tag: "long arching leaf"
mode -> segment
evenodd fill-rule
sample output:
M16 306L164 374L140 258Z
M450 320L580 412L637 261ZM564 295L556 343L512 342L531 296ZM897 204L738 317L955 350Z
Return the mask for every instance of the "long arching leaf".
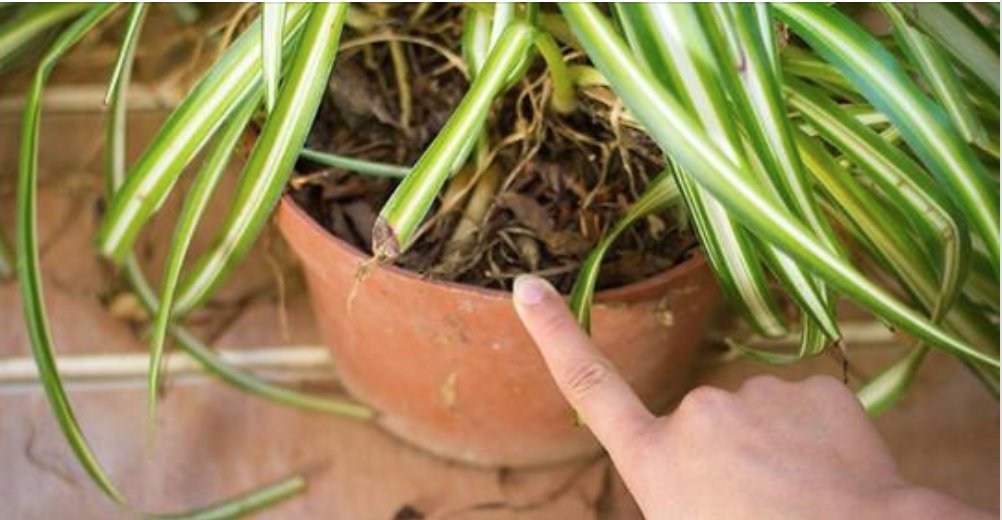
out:
M635 61L625 44L599 10L590 4L561 4L561 10L592 60L610 82L629 109L644 125L653 139L676 161L692 173L695 180L705 187L759 237L778 246L837 289L890 323L933 345L966 359L998 369L998 358L975 349L931 323L920 314L896 299L825 247L783 207L776 204L729 161L668 91Z
M862 237L861 243L867 247L875 259L884 265L889 274L893 275L935 321L943 319L947 328L983 350L997 350L997 327L993 330L963 298L956 299L950 306L945 304L945 295L937 281L934 259L925 253L920 240L901 229L900 218L884 200L860 183L857 178L835 161L821 144L800 133L797 141L803 159L817 184L840 210L836 213L847 230Z
M150 343L150 360L148 384L148 408L151 427L156 417L156 403L159 386L159 372L172 311L172 303L183 264L199 223L218 184L252 116L260 103L260 95L249 98L238 110L221 130L189 189L178 218L164 266L164 272L161 284L160 304L153 321Z
M252 374L243 372L227 364L182 327L174 326L171 330L183 349L211 373L239 389L279 403L314 411L370 419L373 411L363 406L339 400L303 394L268 382ZM111 107L108 126L107 187L109 194L113 194L124 182L127 99L126 93L130 80L132 64L138 32L126 37L119 61L121 68L116 66L116 80L109 91ZM145 515L149 518L207 519L239 517L263 509L305 490L305 480L299 476L293 476L195 511L168 515ZM156 297L130 251L124 262L125 273L141 302L150 314L158 314ZM134 6L128 25L132 27L143 8Z
M115 4L99 4L90 8L58 37L45 54L35 74L26 98L21 140L17 192L17 265L23 308L31 346L45 392L61 429L77 459L97 486L110 498L121 505L125 500L92 452L76 419L58 373L44 302L39 253L36 200L37 194L39 123L41 112L41 99L46 82L61 57L83 37L115 10Z
M113 97L122 83L128 83L127 75L131 72L126 70L131 68L137 44L148 9L148 4L144 2L136 2L131 8L126 23L125 31L120 48L120 52L108 84L105 100L105 104L111 104Z
M236 389L281 405L290 406L304 410L363 419L371 419L374 415L374 411L366 406L340 399L317 396L304 393L270 382L252 373L241 370L230 365L186 328L173 323L170 327L170 333L181 349L203 366L205 370ZM129 255L123 265L124 274L135 293L146 310L151 314L156 314L159 304L156 294L132 255Z
M836 104L819 91L797 81L788 78L786 82L789 103L828 141L847 156L877 186L881 188L884 195L905 217L921 238L920 244L929 258L939 259L942 282L940 290L942 306L947 307L953 302L965 278L971 246L964 220L955 218L952 202L939 186L905 153L889 144L876 133L845 114Z
M712 27L715 20L724 34L716 34L710 39L718 56L720 72L730 95L736 102L757 156L763 163L784 201L833 251L839 251L840 246L830 226L818 207L800 160L782 94L782 78L766 6L762 4L718 4L711 7L703 5L705 24Z
M308 484L303 477L297 475L281 479L273 483L204 508L179 514L147 515L148 520L225 520L241 518L265 509L304 491Z
M169 331L182 350L202 365L205 370L238 390L284 405L291 406L305 410L364 419L372 418L374 413L370 408L344 400L311 395L296 391L270 382L251 373L240 370L228 364L184 327L175 324L170 326ZM107 139L109 146L106 172L108 193L113 194L124 182L126 170L125 161L125 137L127 133L124 116L127 108L124 94L129 83L130 67L125 67L120 81L113 92ZM129 251L123 263L124 274L140 302L150 315L159 315L160 304L156 295L138 264L133 253Z
M984 144L988 139L988 135L964 89L961 80L939 44L908 24L898 8L890 4L884 4L882 9L892 26L896 40L906 53L909 59L921 73L923 78L943 106L966 141L973 144Z
M873 37L835 8L818 4L809 5L790 3L774 5L774 9L792 29L855 84L869 101L889 117L911 148L944 186L977 235L987 246L995 271L999 271L1000 259L999 190L990 190L986 184L987 173L970 148L961 139L943 109L923 94L890 53ZM993 63L998 64L997 54Z
M411 168L392 164L376 162L333 154L307 148L303 148L300 152L300 157L319 164L351 171L370 176L402 179L408 175Z
M322 3L312 8L283 87L276 102L247 161L231 207L210 250L203 254L179 286L175 313L184 314L206 300L218 285L224 281L232 266L247 253L266 223L286 184L318 110L333 66L348 4L338 3Z
M748 66L731 59L730 48L733 43L717 28L713 13L691 4L622 4L617 7L619 19L641 57L658 56L648 64L668 88L677 93L693 117L701 123L707 134L753 183L762 184L764 194L778 201L783 190L774 181L786 182L781 173L764 174L761 158L765 151L751 150L747 153L739 118L735 118L725 85L741 81L731 77L731 69ZM738 252L734 247L723 247L719 255L732 273L722 273L726 276L745 268L758 268L759 258L763 258L805 314L834 341L840 336L832 304L821 285L804 271L801 266L770 244L756 244L754 240L746 240L747 250ZM697 225L697 233L712 252L714 238L729 232L725 222L718 219L711 223L713 231L709 233ZM766 51L761 64L776 76L775 65L768 63L770 52ZM771 299L768 288L762 282L757 298ZM755 33L753 45L762 49L764 38ZM751 295L744 293L737 301L746 307ZM778 309L772 309L775 320L783 319ZM720 22L731 24L725 11ZM747 235L747 230L740 228L736 231ZM711 262L718 273L724 271Z
M992 91L997 99L1000 94L1000 75L999 44L997 37L993 40L983 27L959 4L929 3L913 3L902 9L904 13L915 20L917 24L946 49Z
M0 26L0 72L7 69L12 59L37 38L45 34L50 30L84 11L89 7L86 3L66 3L36 4L26 6L12 18Z
M698 29L692 7L680 5L618 4L616 11L635 54L642 59L664 86L677 93L690 114L697 118L705 129L724 145L732 159L738 159L741 152L738 136L733 126L726 123L723 112L727 103L718 87L715 72L706 60L709 49ZM714 197L691 178L691 174L683 168L676 168L676 178L691 215L691 222L722 288L748 323L765 336L786 335L785 319L769 288L756 245L747 230L738 225Z
M640 219L657 212L665 210L682 202L681 194L674 178L674 172L670 169L667 169L650 181L644 192L631 206L627 213L621 217L592 250L582 264L571 293L569 304L573 313L584 330L590 331L592 301L603 259L610 247L622 233Z
M263 87L262 76L260 35L261 25L259 20L253 24L227 50L174 110L151 143L132 168L124 185L112 200L98 230L97 245L100 253L120 263L130 250L139 232L166 199L185 167L225 121L238 107L241 102ZM286 21L285 39L288 44L306 18L309 8L291 3Z
M780 65L767 6L746 4L718 5L701 4L699 8L708 40L717 56L717 68L730 97L735 103L749 141L747 156L750 163L764 171L782 200L803 223L833 252L846 257L827 220L820 212L806 179L792 135L792 125L788 122L787 109L782 98ZM834 321L835 303L828 290L817 278L805 278L799 270L783 265L791 261L778 255L770 254L777 265L774 269L786 278L785 283L806 311L802 320L802 337L798 356L818 355L829 343L825 336L830 335L833 324L820 321L817 316Z

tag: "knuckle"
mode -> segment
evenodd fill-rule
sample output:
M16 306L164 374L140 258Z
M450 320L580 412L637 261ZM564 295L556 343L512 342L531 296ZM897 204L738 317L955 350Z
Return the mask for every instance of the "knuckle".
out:
M731 397L729 393L723 390L717 388L706 386L702 386L694 389L684 396L678 407L676 414L683 416L702 416L715 414L729 406L731 401Z
M572 394L579 397L589 394L604 383L610 375L610 368L601 362L593 361L577 364L568 371L565 379L568 391Z
M829 402L839 402L844 404L851 403L855 405L857 401L853 393L839 380L833 377L826 375L814 375L805 380L805 385L811 393Z
M844 385L838 380L831 376L825 375L813 375L805 380L807 386L826 393L839 394L845 393L847 391Z
M771 390L783 385L783 381L777 377L770 375L758 375L744 382L744 385L750 388L767 390Z
M744 395L770 395L783 390L783 387L789 384L778 377L770 375L758 375L747 380L743 383L739 392Z

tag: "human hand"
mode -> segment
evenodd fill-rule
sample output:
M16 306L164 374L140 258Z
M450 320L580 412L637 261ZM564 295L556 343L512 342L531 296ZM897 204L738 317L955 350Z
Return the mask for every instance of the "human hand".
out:
M796 384L771 377L757 377L746 382L736 394L706 386L690 391L671 415L656 418L578 326L561 296L541 278L523 276L514 281L515 310L536 342L560 390L606 450L647 519L822 518L976 518L982 514L935 492L907 484L899 475L890 453L853 394L834 378L817 376Z

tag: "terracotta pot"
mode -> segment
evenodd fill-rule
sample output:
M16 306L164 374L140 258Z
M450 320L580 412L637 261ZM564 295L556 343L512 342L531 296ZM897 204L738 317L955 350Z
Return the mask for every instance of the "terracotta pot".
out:
M396 267L377 267L356 289L356 274L369 257L326 231L286 195L276 216L283 235L302 261L314 308L325 341L329 344L342 382L352 394L379 411L381 425L405 440L444 457L478 465L518 467L547 464L594 454L599 448L587 428L575 426L572 411L558 391L534 345L511 308L510 293L430 280ZM694 356L719 293L702 257L697 257L646 281L598 293L593 314L593 339L654 411L673 405L687 384Z

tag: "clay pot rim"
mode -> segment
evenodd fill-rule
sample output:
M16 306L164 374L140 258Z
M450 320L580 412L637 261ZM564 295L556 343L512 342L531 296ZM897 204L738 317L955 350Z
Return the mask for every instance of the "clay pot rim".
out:
M595 292L594 300L598 302L613 302L634 300L636 296L670 284L674 280L687 277L694 271L701 269L706 263L702 253L697 250L687 259L659 273L640 281L614 288ZM425 277L412 271L393 265L381 265L377 268L391 275L429 284L452 290L472 293L484 298L510 300L512 292ZM305 222L306 227L313 233L320 235L329 243L361 262L370 260L371 256L344 240L334 235L322 226L299 206L289 193L284 193L280 202L298 221Z

